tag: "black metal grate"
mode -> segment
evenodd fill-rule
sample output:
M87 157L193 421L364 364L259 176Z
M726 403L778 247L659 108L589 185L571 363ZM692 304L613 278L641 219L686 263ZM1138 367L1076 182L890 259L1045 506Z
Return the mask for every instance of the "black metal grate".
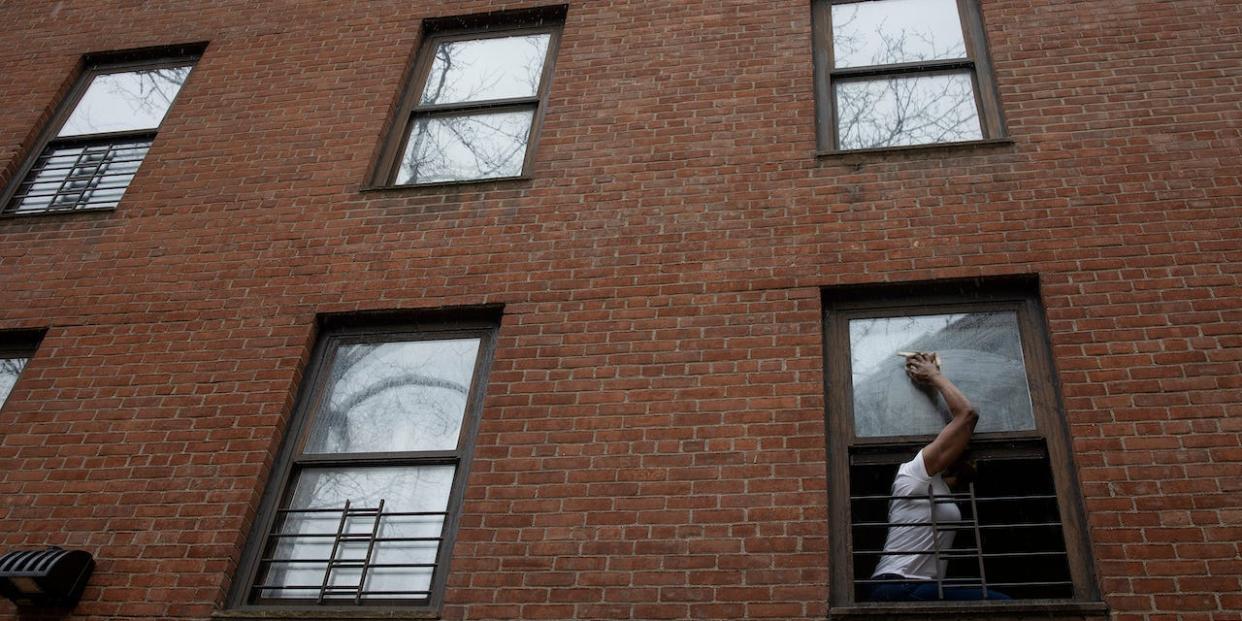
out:
M980 495L972 483L966 491L947 495L933 495L930 485L925 494L905 496L862 494L852 496L855 567L854 586L859 598L866 600L873 585L899 580L876 580L871 578L871 570L883 555L931 555L935 564L947 560L949 571L936 584L941 598L945 587L974 587L984 590L993 589L1016 599L1071 597L1073 585L1069 577L1068 559L1054 493L1040 489L1003 495ZM932 521L893 523L887 520L888 503L898 498L920 498L932 503L957 503L963 519L950 522L936 521L932 511ZM957 532L954 546L950 549L914 550L883 550L888 528L893 527L929 527L938 532L952 530Z
M6 214L22 214L111 208L117 205L146 155L152 142L150 137L108 141L49 145L36 161L5 210Z
M268 578L251 588L262 599L294 599L300 601L313 600L317 604L334 603L351 600L358 605L369 599L428 599L431 591L424 589L380 590L367 588L368 574L375 569L427 569L433 571L438 563L438 547L443 537L391 537L381 536L384 520L392 518L431 517L447 518L447 512L394 512L385 510L385 499L380 499L376 507L357 507L347 500L341 508L285 509L277 511L283 517L297 515L340 514L335 532L290 533L279 532L284 519L277 520L276 530L269 534L269 550L274 549L276 541L298 541L331 540L331 550L326 558L286 558L268 555L259 560L266 569ZM429 563L396 563L375 561L377 546L387 543L409 543L413 542L435 542L437 549L436 559ZM324 571L319 585L273 583L268 581L276 568L295 565L320 566ZM333 584L339 570L358 570L358 581L352 585ZM350 543L365 544L366 550L362 558L342 558L345 546ZM351 533L350 522L355 518L371 518L369 531ZM306 594L291 597L276 595L282 592L302 592Z

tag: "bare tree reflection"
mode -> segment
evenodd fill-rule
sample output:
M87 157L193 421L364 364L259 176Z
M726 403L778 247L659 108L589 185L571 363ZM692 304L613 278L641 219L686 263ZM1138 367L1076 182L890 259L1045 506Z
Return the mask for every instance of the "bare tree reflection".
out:
M0 360L0 405L3 405L11 390L27 363L27 358L4 358Z
M528 142L534 107L530 105L514 110L474 113L448 113L418 116L413 123L397 181L401 183L510 176L519 174ZM443 43L438 45L420 101L424 105L450 104L535 96L538 92L549 41L547 34Z
M870 148L968 140L982 137L970 72L954 72L920 73L836 81L835 88L839 148L848 149ZM861 18L859 5L836 5L833 9L833 45L837 66L881 66L939 59L964 58L965 51L960 29L938 33L936 27L912 28L891 26L887 19Z
M308 443L308 451L320 453L344 453L407 450L450 449L455 446L469 387L468 383L477 345L477 341L440 341L436 342L344 345L338 348L329 381L329 391Z
M112 92L130 103L132 108L154 115L162 116L171 105L189 74L191 66L153 69L134 72L136 79L128 83L118 83L113 87Z
M61 130L59 136L78 136L117 131L150 130L156 129L191 71L192 66L180 66L101 74L96 76Z

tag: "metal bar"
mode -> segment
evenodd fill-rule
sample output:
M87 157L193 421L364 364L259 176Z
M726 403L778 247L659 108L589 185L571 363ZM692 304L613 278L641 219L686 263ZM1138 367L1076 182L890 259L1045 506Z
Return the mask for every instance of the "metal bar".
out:
M322 587L311 585L290 585L268 584L258 584L251 588L255 590L320 590ZM430 593L430 591L424 590L411 590L409 591L369 591L366 595L371 596L381 594L401 594ZM326 590L335 591L351 589L354 587L334 586L329 586Z
M968 486L972 515L972 521L974 522L975 548L980 552L976 555L979 572L979 576L983 598L988 600L988 593L986 575L983 559L982 548L982 540L978 522L978 511L976 501L975 489L973 481Z
M1066 556L1067 552L1059 551L1043 551L1039 552L993 552L977 554L986 558L1014 558L1037 557L1053 557ZM855 553L870 556L914 556L931 554L929 552L916 550L904 551L860 550ZM943 558L974 558L976 554L957 554L951 551L943 553ZM969 548L962 551L973 552L974 548Z
M346 499L338 527L337 536L334 542L324 574L323 580L317 600L321 605L327 591L333 568L333 559L336 558L338 549L341 541L340 537L346 527L350 512L350 500Z
M355 603L360 603L364 586L375 544L376 538L379 532L380 521L383 515L385 500L381 498L376 511L370 538L360 574L358 590L355 599Z
M937 585L938 599L944 600L943 583L943 577L939 575L943 573L940 569L941 558L940 551L939 530L936 525L934 490L932 484L929 483L927 487L927 496L930 508L929 514L932 524L933 562L936 563L937 571Z
M1028 495L1026 496L985 496L978 499L981 502L1004 501L1033 500L1043 500L1056 499L1056 495ZM905 499L921 499L926 497L920 493L915 495L877 495L851 496L849 500L882 500ZM951 494L938 497L943 499L966 498L966 494Z
M310 533L306 534L290 533L272 533L267 536L270 538L306 538L310 539L336 537L331 533ZM404 542L427 541L439 541L443 539L442 537L380 537L375 540L379 542ZM366 538L362 535L351 535L347 533L344 537L345 540L362 540Z
M340 513L342 510L338 508L313 508L311 509L282 509L276 511L279 513ZM387 512L385 515L389 517L412 516L447 516L447 512L439 511L441 512ZM367 511L374 511L374 509L355 509L355 513Z
M336 567L359 567L366 562L362 559L344 560L331 561L327 559L292 559L264 558L259 560L261 562L274 565L281 564L326 564L330 562ZM369 567L388 568L433 568L437 565L433 563L370 563Z

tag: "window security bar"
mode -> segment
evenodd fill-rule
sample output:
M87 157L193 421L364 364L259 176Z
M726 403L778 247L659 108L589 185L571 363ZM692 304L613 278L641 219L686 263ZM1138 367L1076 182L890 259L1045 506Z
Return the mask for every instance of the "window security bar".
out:
M390 543L431 542L439 543L444 537L381 537L380 532L383 521L388 518L419 517L447 517L447 512L423 511L403 512L385 511L385 499L380 499L376 507L357 507L347 500L341 508L281 509L276 512L284 516L302 514L335 514L340 516L334 533L268 533L268 539L274 541L322 540L331 539L332 549L326 558L283 558L268 556L260 559L260 563L269 567L278 565L291 566L307 564L324 566L323 581L318 585L291 585L264 582L253 586L251 591L308 591L320 605L328 600L353 599L355 604L361 604L363 599L385 596L427 598L431 595L429 590L373 590L365 588L368 573L374 569L434 569L438 563L438 557L429 563L391 563L374 561L377 544ZM334 571L342 569L359 570L356 584L332 585ZM366 544L366 552L361 558L342 558L343 546L349 543ZM349 525L352 518L372 518L369 529L363 532L348 532Z
M108 207L113 206L119 201L146 155L153 140L147 138L78 146L51 146L40 156L12 199L10 212L18 213L35 209L58 211Z
M1005 551L988 551L984 549L984 532L1004 529L1017 532L1055 529L1059 532L1062 525L1059 520L1018 520L984 523L979 520L979 507L991 503L1010 503L1055 501L1055 495L1041 494L979 497L972 482L966 491L942 495L935 495L929 484L926 493L903 495L883 495L865 494L851 496L851 501L889 501L905 499L923 499L933 504L957 503L964 517L954 521L936 521L934 510L930 512L931 520L918 522L856 521L851 526L857 531L881 531L881 535L893 527L930 527L937 532L952 530L973 533L973 544L958 545L950 549L940 549L938 536L932 538L933 550L889 550L869 548L855 548L854 555L862 557L875 557L906 555L931 556L937 565L942 561L973 560L977 576L943 577L936 581L938 594L942 599L946 587L978 587L986 600L990 589L1027 589L1043 587L1073 587L1067 575L1065 580L1036 579L1019 581L1007 580L988 580L985 560L1006 559L1069 558L1065 549ZM855 587L907 582L901 579L874 579L868 575L853 580Z

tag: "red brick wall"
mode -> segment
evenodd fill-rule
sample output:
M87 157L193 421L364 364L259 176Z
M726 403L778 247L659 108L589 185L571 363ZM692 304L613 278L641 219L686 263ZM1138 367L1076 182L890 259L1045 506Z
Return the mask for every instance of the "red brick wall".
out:
M1117 620L1240 619L1242 519L1242 4L1234 0L980 0L1012 144L816 158L808 1L571 1L531 181L362 192L415 48L421 18L539 5L535 2L358 2L0 3L0 173L7 182L84 53L195 41L210 42L119 209L111 212L0 220L0 329L47 328L46 338L0 416L0 549L62 545L90 549L100 563L74 618L206 618L222 604L313 342L318 314L504 304L504 312L443 613L449 619L824 617L828 570L820 290L828 285L1038 273L1072 437L1101 589Z

